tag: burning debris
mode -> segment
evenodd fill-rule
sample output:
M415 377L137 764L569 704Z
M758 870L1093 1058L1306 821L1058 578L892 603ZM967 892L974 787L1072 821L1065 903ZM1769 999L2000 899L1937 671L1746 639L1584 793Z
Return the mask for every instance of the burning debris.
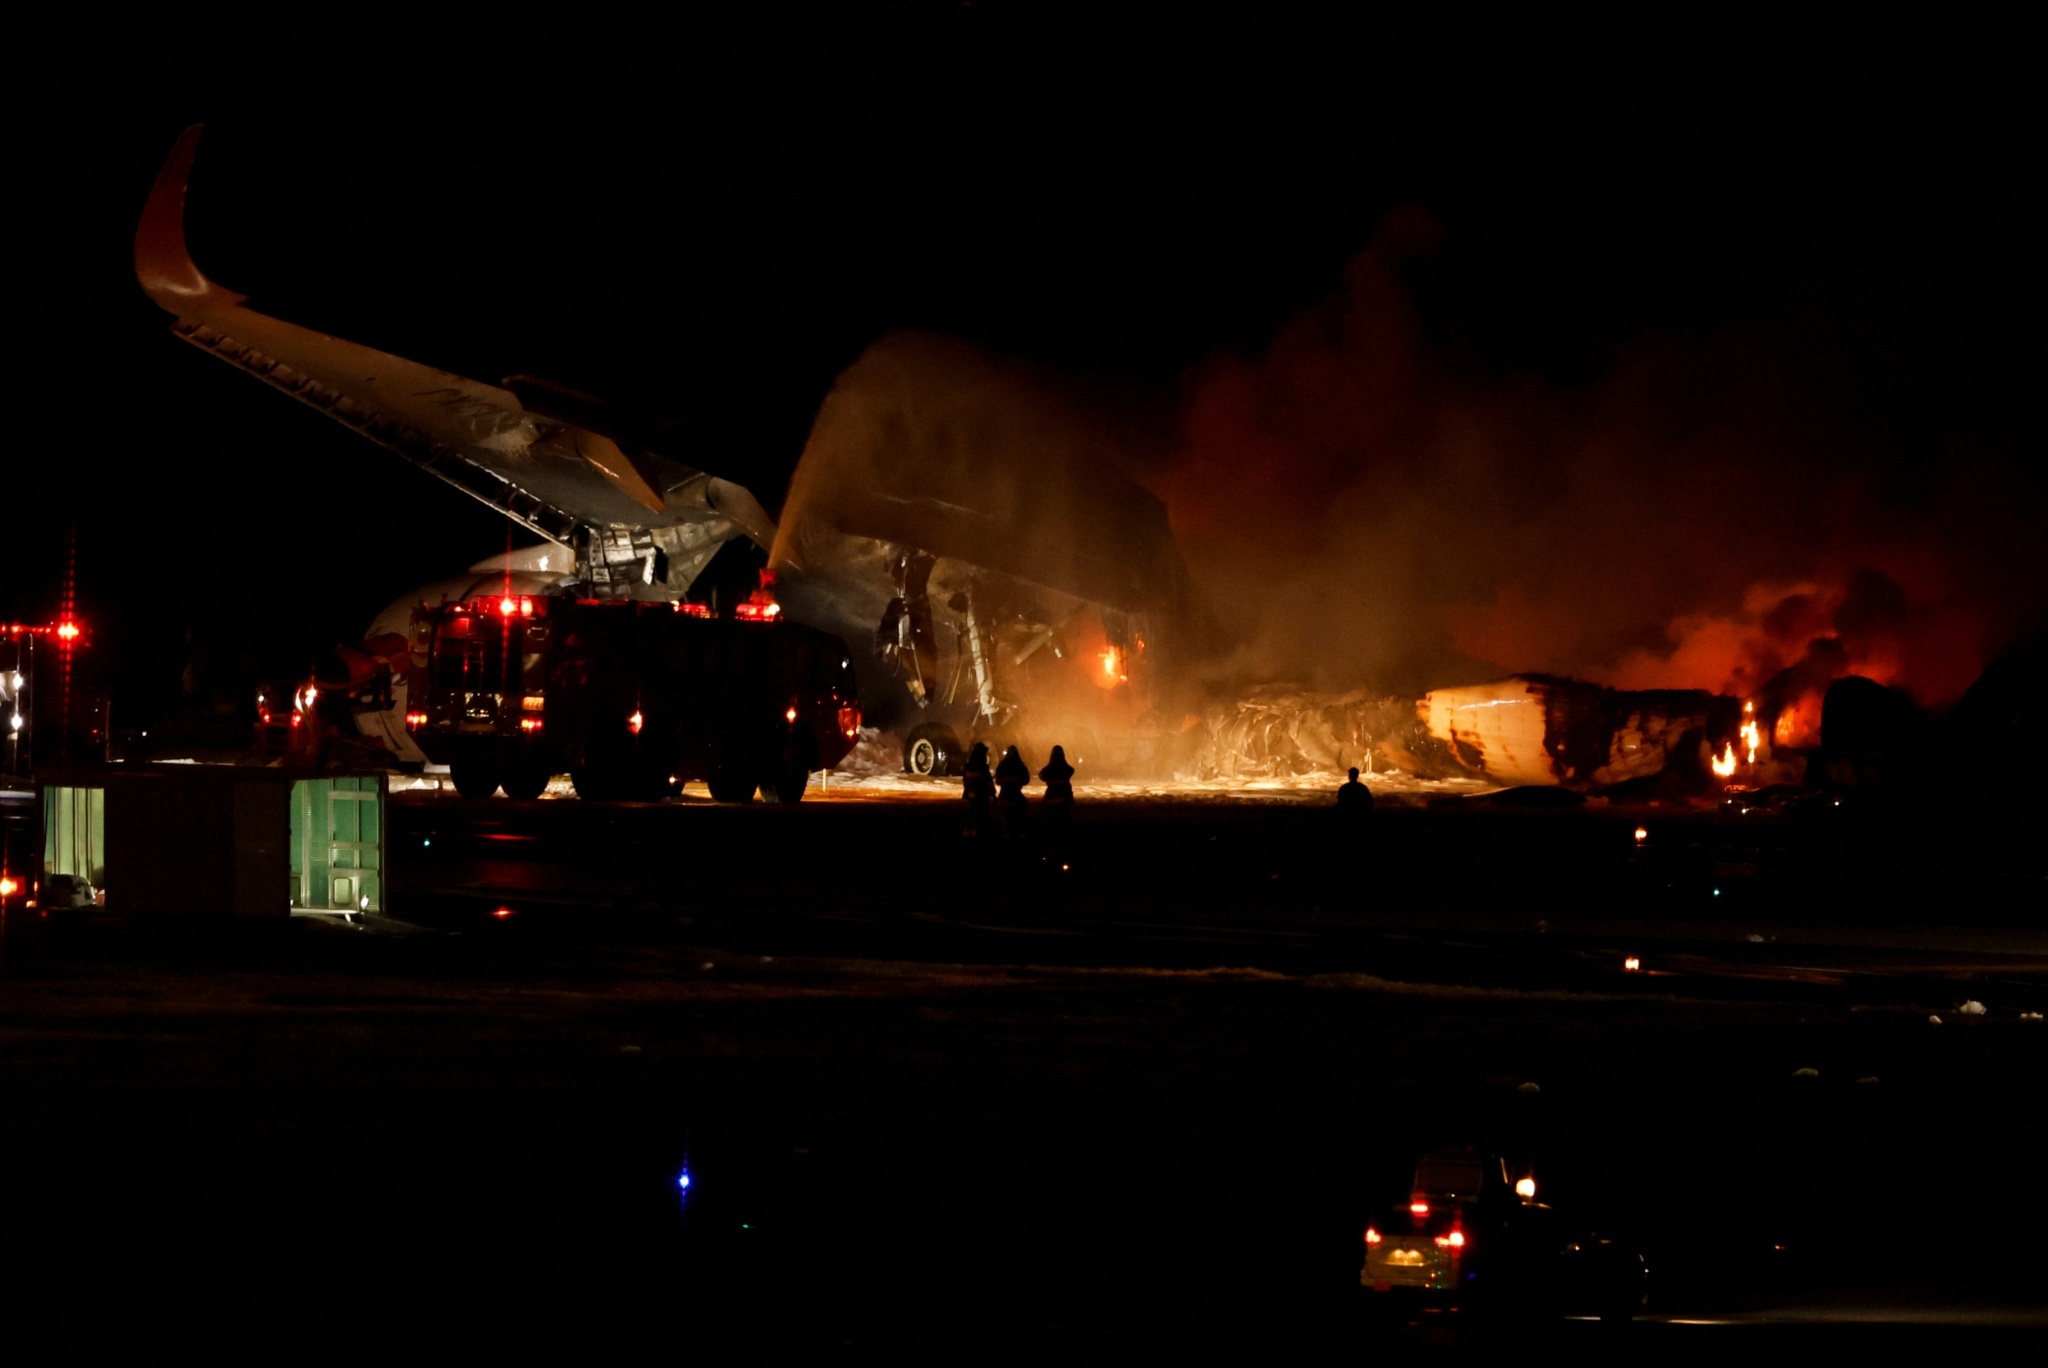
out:
M1743 736L1740 702L1699 690L1618 691L1570 679L1532 673L1491 683L1430 691L1417 706L1430 736L1447 747L1460 765L1507 785L1559 785L1581 790L1599 790L1666 777L1682 785L1704 787L1704 772L1723 774L1716 751L1725 752L1732 768L1736 741Z
M1432 739L1422 725L1413 698L1381 695L1361 688L1337 695L1273 684L1210 706L1190 734L1193 744L1178 771L1187 779L1267 779L1323 773L1338 775L1354 765L1366 776L1394 768L1421 778L1443 778L1463 772L1447 748Z

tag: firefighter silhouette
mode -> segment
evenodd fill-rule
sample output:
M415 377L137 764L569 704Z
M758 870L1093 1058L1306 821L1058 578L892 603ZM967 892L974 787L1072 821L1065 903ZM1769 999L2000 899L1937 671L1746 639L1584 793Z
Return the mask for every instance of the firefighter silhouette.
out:
M1064 755L1063 745L1053 745L1047 766L1039 769L1038 776L1045 786L1041 806L1049 829L1055 832L1063 831L1068 823L1074 801L1072 781L1075 771Z
M998 787L997 799L999 820L1006 836L1014 837L1021 834L1024 822L1025 804L1024 788L1032 774L1015 745L1009 746L994 771L994 779Z
M988 830L992 802L995 796L995 785L990 769L986 743L975 742L964 764L962 794L965 806L964 834L970 837L982 836Z

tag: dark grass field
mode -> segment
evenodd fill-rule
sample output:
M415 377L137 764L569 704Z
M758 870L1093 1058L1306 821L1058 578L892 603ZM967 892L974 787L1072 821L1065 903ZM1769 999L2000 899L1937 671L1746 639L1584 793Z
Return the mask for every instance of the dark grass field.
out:
M624 1357L644 1350L962 1361L1162 1353L1340 1362L1368 1351L1454 1357L1499 1351L1498 1331L1437 1317L1409 1327L1362 1323L1359 1230L1425 1145L1470 1142L1534 1154L1545 1197L1642 1248L1652 1265L1651 1317L1618 1341L1596 1325L1516 1326L1516 1341L1696 1354L1825 1352L1928 1336L1937 1347L2002 1342L2041 1302L2048 1042L2041 940L2007 907L1960 928L1892 913L1861 943L1844 909L1802 917L1808 887L1760 863L1731 922L1600 824L1415 813L1400 839L1290 828L1284 810L1208 805L1099 813L1062 846L962 847L943 807L879 803L773 810L395 804L395 911L420 929L149 927L109 918L10 925L0 977L0 1143L8 1324L46 1360L89 1356L101 1344L187 1345L225 1356ZM1464 851L1432 900L1419 876L1357 877L1350 866L1440 867ZM1637 940L1653 971L1621 974L1613 949ZM906 874L891 845L926 852Z

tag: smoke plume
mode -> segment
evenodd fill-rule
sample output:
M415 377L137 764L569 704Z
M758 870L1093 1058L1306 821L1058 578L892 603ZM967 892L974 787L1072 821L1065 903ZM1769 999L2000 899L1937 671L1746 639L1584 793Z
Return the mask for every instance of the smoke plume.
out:
M1166 501L1192 570L1241 645L1213 671L1237 680L1288 678L1413 690L1520 671L1549 671L1627 687L1693 687L1746 694L1793 665L1872 675L1934 705L1954 700L2000 647L2042 619L2040 488L1981 453L1956 449L1937 461L1905 449L1811 358L1811 328L1800 318L1753 321L1701 339L1640 343L1599 382L1571 388L1485 374L1424 332L1403 269L1434 246L1433 225L1416 212L1397 216L1347 268L1340 295L1290 321L1259 355L1216 359L1186 378L1178 456L1149 476Z
M951 342L906 334L882 340L838 381L800 465L778 558L791 557L812 487L835 470L858 470L862 490L912 483L937 507L966 479L1064 490L1088 470L1120 466L1162 498L1192 579L1224 632L1201 674L1226 691L1277 681L1393 694L1541 670L1629 688L1684 687L1747 695L1781 676L1804 695L1851 671L1900 686L1930 706L1953 701L2003 646L2041 623L2048 574L2040 482L2009 459L1969 444L1966 425L1900 431L1840 346L1823 300L1692 337L1638 340L1597 380L1568 386L1482 366L1429 332L1407 281L1435 250L1438 229L1422 212L1396 214L1345 270L1339 292L1285 324L1256 354L1216 357L1185 375L1172 431L1139 433L1043 374ZM1153 565L1160 531L1113 512L1069 539L1090 556Z

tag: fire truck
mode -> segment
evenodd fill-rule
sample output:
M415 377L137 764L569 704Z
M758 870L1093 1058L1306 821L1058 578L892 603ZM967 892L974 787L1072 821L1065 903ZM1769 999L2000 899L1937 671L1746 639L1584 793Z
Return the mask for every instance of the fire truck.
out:
M653 802L701 779L719 801L799 802L811 772L833 766L853 747L862 721L852 662L841 640L786 620L765 590L718 616L703 604L504 591L414 610L406 675L406 729L431 761L449 765L456 789L466 797L537 797L554 775L568 773L580 798Z

